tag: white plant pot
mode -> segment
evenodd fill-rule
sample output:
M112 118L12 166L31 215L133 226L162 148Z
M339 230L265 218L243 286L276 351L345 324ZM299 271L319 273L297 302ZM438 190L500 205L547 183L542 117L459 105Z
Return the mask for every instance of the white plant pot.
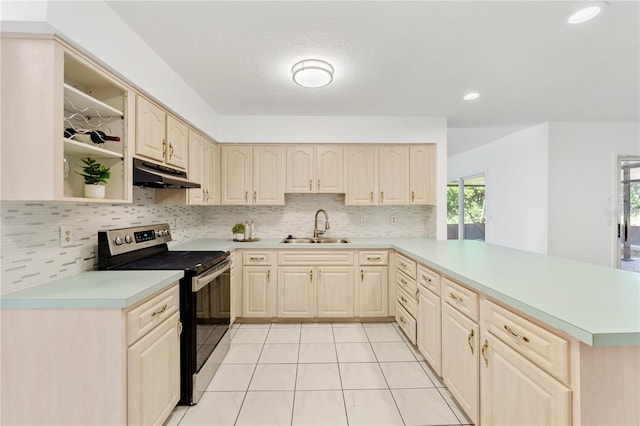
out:
M244 233L236 233L235 235L235 239L238 240L244 240Z
M105 198L106 189L106 185L94 184L84 184L84 198Z

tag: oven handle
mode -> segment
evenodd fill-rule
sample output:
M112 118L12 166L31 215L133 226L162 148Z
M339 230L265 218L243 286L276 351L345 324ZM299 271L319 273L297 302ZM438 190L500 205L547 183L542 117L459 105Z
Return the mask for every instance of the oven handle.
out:
M209 273L204 274L197 276L192 279L192 292L196 292L198 291L210 283L218 277L224 273L230 270L231 261L227 259L220 264L216 266L215 270Z

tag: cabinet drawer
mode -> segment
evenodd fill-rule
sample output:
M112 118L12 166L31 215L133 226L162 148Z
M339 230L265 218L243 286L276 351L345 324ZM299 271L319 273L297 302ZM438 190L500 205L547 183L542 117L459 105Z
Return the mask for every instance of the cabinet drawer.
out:
M417 303L414 292L413 296L407 293L402 289L398 289L397 295L397 300L405 309L409 314L415 318L416 314L416 307Z
M278 251L278 265L353 265L354 261L354 253L350 251L302 251L297 250L293 251Z
M176 284L169 289L155 296L138 306L130 310L126 313L127 333L127 343L130 345L146 334L174 313L179 311L179 294L178 285Z
M416 262L398 253L396 256L396 266L398 270L404 272L408 276L416 280Z
M443 278L443 292L442 296L446 302L468 317L476 322L478 321L478 297L477 293L458 284L446 278Z
M405 334L411 342L415 345L416 341L416 322L414 318L406 311L399 301L396 306L396 320Z
M358 253L359 259L359 265L388 265L388 251L361 251Z
M396 283L398 288L402 288L409 294L416 294L417 290L417 285L415 279L413 279L401 272L396 274Z
M243 251L243 264L248 266L257 265L270 265L274 264L275 258L275 253L267 251Z
M437 295L440 295L440 286L441 288L440 279L440 275L433 271L422 265L418 265L417 273L419 278L417 278L418 284L425 288L430 290Z
M524 318L488 300L483 300L481 304L482 320L482 326L512 348L537 365L567 384L569 380L569 354L570 346L569 342Z

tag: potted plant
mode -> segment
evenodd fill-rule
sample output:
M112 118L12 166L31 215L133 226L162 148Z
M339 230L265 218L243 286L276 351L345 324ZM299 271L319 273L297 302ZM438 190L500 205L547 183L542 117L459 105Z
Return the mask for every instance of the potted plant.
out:
M110 169L99 163L94 159L90 158L86 158L81 160L84 164L83 173L77 172L76 173L84 177L84 196L88 198L105 198L105 185L110 177Z
M233 234L235 239L238 240L244 240L245 226L245 225L241 223L238 223L233 226L232 230L232 234Z

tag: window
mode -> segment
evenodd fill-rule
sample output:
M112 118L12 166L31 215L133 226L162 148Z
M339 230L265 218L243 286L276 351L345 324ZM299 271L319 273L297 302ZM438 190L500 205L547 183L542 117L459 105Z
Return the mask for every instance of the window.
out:
M485 224L486 220L485 211L485 177L482 175L473 177L463 178L457 181L449 182L447 189L447 234L449 239L485 240Z

